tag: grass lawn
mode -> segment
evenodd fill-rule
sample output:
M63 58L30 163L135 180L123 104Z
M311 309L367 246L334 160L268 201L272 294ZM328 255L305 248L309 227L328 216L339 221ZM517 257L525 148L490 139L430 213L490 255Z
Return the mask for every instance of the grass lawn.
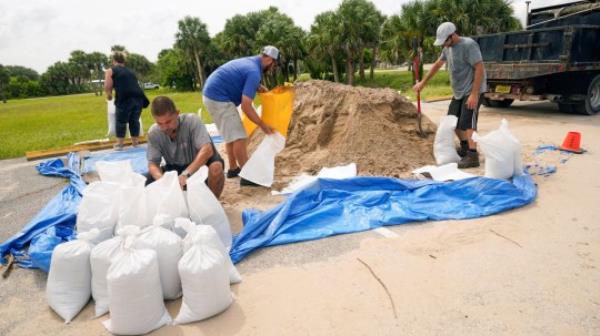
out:
M41 150L68 146L78 142L106 138L107 127L106 104L104 97L91 94L77 94L79 95L60 96L14 100L9 100L7 104L0 103L0 159L24 156L26 151ZM389 87L394 89L414 100L415 96L412 90L412 77L408 71L392 70L376 71L374 80L357 81L356 85L371 87ZM165 89L145 91L150 100L159 95L166 95L172 98L179 109L182 113L197 112L201 106L205 110L202 101L202 95L198 92L172 92ZM440 71L428 84L422 94L422 99L429 99L447 96L451 95L447 71ZM145 133L153 122L148 107L142 111L143 126ZM205 112L202 119L206 123L211 122L209 114ZM299 80L305 80L309 77L304 73ZM255 99L255 104L259 104L259 100Z
M76 95L60 96L14 100L9 100L6 104L0 103L0 159L23 156L26 151L49 149L71 145L77 142L88 140L105 138L107 130L106 102L104 97L91 94L80 94ZM150 100L159 95L166 95L172 98L179 109L182 113L195 112L202 106L202 95L198 92L171 92L159 90L145 91ZM148 107L142 111L142 123L146 132L153 122ZM203 116L206 122L210 122L210 117L205 112Z

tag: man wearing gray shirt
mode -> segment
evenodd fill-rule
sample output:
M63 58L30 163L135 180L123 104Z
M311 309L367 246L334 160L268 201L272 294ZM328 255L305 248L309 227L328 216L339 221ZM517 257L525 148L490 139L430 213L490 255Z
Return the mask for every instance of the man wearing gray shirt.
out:
M176 170L179 175L179 182L182 188L186 186L188 178L204 165L208 167L209 173L207 185L218 199L224 187L224 162L214 146L206 128L196 114L180 114L172 100L165 96L158 96L152 101L151 112L156 123L149 128L148 135L148 144L147 155L149 174L147 184L160 179L165 171ZM162 158L165 162L166 166L160 166Z
M419 93L431 77L447 62L450 70L450 75L453 97L448 110L448 115L457 115L458 121L455 131L460 140L461 145L457 152L461 156L461 160L458 164L459 168L479 167L479 158L475 143L472 139L473 131L477 129L478 110L481 103L483 93L487 90L486 77L480 49L477 43L469 37L462 37L457 34L455 25L450 22L444 22L438 28L434 45L443 46L442 53L425 77L412 88Z

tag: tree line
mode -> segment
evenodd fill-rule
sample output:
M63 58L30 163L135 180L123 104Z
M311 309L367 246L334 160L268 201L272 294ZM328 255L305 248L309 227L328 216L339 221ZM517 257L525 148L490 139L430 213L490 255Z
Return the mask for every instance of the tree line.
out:
M509 0L416 0L402 6L400 14L386 17L369 0L343 0L336 9L318 14L309 30L305 31L294 23L292 19L275 7L229 18L221 32L211 38L206 26L199 18L188 16L180 20L172 47L159 51L157 63L150 62L142 55L129 53L127 64L137 74L141 81L153 81L178 90L193 90L201 88L209 74L222 64L231 59L258 54L263 45L274 45L280 49L280 63L277 74L266 79L270 84L297 79L300 73L307 72L313 78L353 84L356 76L365 81L367 68L371 79L378 64L398 65L410 61L414 54L413 46L415 42L421 47L424 62L433 62L439 55L440 49L433 46L436 28L442 21L451 21L456 24L461 35L467 36L521 29L520 23L513 17ZM41 75L30 69L18 66L0 66L0 95L10 98L67 94L93 91L92 80L101 79L105 67L110 66L108 56L99 52L86 53L80 50L74 50L66 62L59 61L52 65ZM111 50L127 50L123 46L112 46Z

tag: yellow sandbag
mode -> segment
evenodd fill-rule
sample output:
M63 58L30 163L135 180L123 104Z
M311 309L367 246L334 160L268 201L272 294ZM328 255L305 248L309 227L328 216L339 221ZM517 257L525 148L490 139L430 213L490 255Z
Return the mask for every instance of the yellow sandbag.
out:
M287 132L293 108L294 93L293 86L289 85L284 86L279 86L265 93L259 93L261 101L262 114L261 119L280 133L285 137L287 136ZM247 135L249 136L256 129L257 125L252 122L243 112L242 114L242 122Z
M293 86L279 86L268 92L259 94L261 99L262 107L262 119L266 124L271 126L285 137L287 137L288 128L293 109L294 93Z

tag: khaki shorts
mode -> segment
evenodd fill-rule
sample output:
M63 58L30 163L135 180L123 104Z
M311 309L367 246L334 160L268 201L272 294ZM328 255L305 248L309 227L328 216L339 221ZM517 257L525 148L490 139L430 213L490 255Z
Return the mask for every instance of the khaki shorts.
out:
M221 102L213 100L203 95L203 102L217 127L226 144L240 139L248 138L244 128L238 111L235 105L230 102Z

